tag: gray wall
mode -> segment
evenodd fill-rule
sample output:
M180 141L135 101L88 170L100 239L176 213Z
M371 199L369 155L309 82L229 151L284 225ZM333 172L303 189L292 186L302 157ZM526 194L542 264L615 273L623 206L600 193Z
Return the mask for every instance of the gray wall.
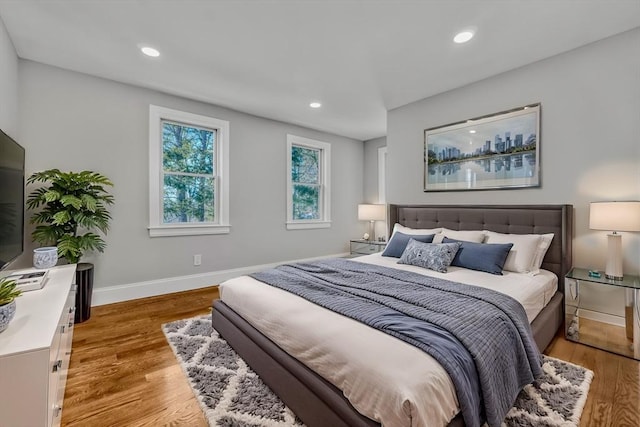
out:
M20 104L19 117L21 140L27 150L27 173L55 167L66 170L96 170L111 178L115 185L113 192L116 202L112 209L112 228L108 235L106 253L88 259L96 263L96 287L103 287L338 253L348 252L348 239L361 228L357 218L357 203L362 199L363 177L363 142L261 118L223 108L20 59ZM230 121L230 220L233 230L227 235L148 238L148 117L149 103ZM328 229L287 231L285 227L286 213L286 133L329 142L332 146L332 226ZM202 266L193 265L193 254L202 254ZM27 247L22 261L29 265L31 250Z
M18 58L13 45L10 39L3 22L0 18L0 129L18 141L18 118L17 114L18 108Z
M604 269L606 253L606 232L588 229L589 202L601 200L640 200L640 54L640 28L470 85L392 110L387 114L388 134L387 201L393 203L511 204L530 203L569 203L575 207L574 265ZM423 133L424 129L525 105L541 101L541 188L516 190L431 193L423 193ZM640 270L640 233L623 233L624 265L625 272L637 274Z

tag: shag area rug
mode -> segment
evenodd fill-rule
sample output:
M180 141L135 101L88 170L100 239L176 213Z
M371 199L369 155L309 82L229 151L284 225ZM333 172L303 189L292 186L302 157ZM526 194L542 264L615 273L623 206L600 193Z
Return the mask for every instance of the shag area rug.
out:
M210 425L229 427L259 427L300 426L304 425L261 380L220 336L212 327L210 315L173 322L163 325L163 332L181 365ZM593 372L583 367L553 358L544 356L543 370L544 376L522 390L502 426L563 427L578 426L593 376Z

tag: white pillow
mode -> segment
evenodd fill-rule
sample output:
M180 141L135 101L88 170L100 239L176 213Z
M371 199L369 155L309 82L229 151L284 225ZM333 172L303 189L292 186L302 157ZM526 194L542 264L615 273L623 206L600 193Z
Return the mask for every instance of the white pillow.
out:
M487 237L485 243L514 243L510 251L504 266L504 270L522 273L528 273L537 274L545 254L551 242L549 235L529 234L506 234L489 231L485 231ZM553 234L551 234L551 239L553 238Z
M416 229L407 227L397 223L394 226L392 234L398 231L404 234L413 235L423 235L434 234L436 235L442 231L442 228L426 229Z
M485 236L484 231L474 230L452 230L445 228L443 228L441 233L437 234L434 238L433 243L442 243L444 237L457 240L473 242L478 243L483 243Z
M535 257L531 267L531 273L538 274L543 262L543 260L551 244L554 237L554 233L550 233L541 235L541 239L537 249Z

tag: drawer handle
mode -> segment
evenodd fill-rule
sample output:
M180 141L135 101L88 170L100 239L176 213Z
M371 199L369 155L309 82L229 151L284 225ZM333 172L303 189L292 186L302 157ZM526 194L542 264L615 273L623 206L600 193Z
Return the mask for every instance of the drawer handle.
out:
M61 325L61 333L64 334L65 332L66 325Z
M54 405L53 412L54 410L54 418L59 416L61 412L62 409L61 406L57 405Z
M69 314L73 314L75 312L76 308L77 307L73 306L69 308Z
M59 360L55 362L53 366L52 372L56 372L61 368L62 364L62 360Z
M68 327L71 328L72 328L74 324L73 320L70 320L68 324Z

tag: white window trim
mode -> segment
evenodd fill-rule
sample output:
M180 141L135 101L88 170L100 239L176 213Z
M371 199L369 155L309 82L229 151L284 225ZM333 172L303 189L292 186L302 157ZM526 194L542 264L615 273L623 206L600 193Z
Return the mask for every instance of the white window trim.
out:
M331 157L331 145L328 143L298 136L287 134L287 215L286 226L287 230L310 229L329 228L331 224L330 211L331 213L330 175L331 167L330 163ZM321 219L317 220L293 220L292 198L293 188L291 177L292 164L291 159L292 147L293 145L306 147L314 149L321 150L321 183L322 187L321 214Z
M149 116L149 224L148 228L150 237L218 234L229 234L231 226L229 220L229 122L209 117L153 105L150 105ZM211 223L177 224L163 224L161 220L162 204L161 192L162 188L162 173L161 169L162 161L161 120L172 121L205 128L216 129L217 133L216 161L217 167L215 183L216 210L215 215L218 221Z
M387 153L387 146L383 147L379 147L378 150L378 204L386 204L386 175Z

